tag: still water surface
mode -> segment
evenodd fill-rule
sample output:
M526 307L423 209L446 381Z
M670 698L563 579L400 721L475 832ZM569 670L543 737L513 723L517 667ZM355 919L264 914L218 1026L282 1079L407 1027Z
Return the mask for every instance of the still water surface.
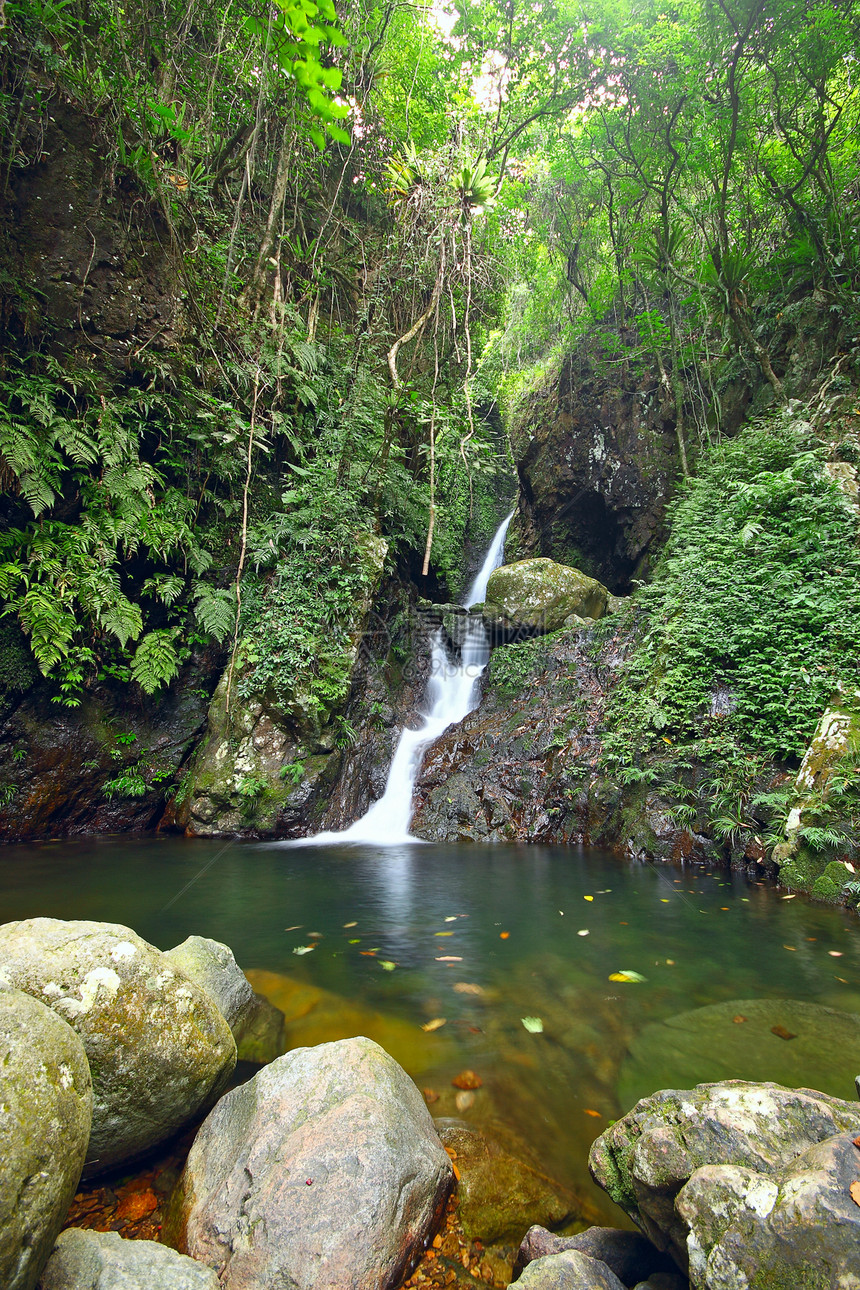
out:
M406 845L399 847L285 847L277 844L124 838L0 848L0 922L39 915L120 922L163 949L195 932L230 944L242 968L286 975L286 983L260 977L288 1012L292 1045L367 1033L382 1042L429 1094L433 1114L458 1114L451 1078L467 1067L484 1081L460 1115L478 1124L501 1124L529 1144L552 1176L592 1196L584 1163L589 1141L642 1094L667 1085L735 1075L817 1086L851 1099L859 1054L840 1030L839 1051L827 1053L828 1016L817 1025L775 1008L765 1021L732 1008L718 1024L681 1021L681 1034L661 1024L704 1005L759 999L804 1001L860 1014L860 947L855 916L728 875L626 862L602 853L569 848ZM612 973L635 972L646 980L612 982ZM786 1040L771 1032L771 1021L794 1037ZM537 1019L543 1030L530 1032L522 1018ZM442 1019L446 1023L426 1032L420 1026Z

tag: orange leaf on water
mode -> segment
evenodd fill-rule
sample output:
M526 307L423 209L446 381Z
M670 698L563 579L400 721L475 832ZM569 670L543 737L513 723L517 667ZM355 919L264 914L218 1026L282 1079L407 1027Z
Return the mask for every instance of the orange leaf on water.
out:
M601 1112L590 1108L584 1108L584 1113L589 1116L595 1118L602 1118Z
M500 933L500 938L503 939L508 939L510 935L509 931L504 931Z
M784 1040L790 1040L798 1036L780 1025L771 1027L771 1033Z

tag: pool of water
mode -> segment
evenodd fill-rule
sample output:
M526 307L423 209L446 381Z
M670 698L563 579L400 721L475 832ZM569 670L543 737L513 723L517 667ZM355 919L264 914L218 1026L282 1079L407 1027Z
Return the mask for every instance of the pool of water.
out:
M547 1172L609 1212L612 1207L589 1184L585 1162L590 1141L638 1096L663 1086L732 1075L811 1085L851 1099L860 1065L860 1041L852 1048L852 1022L787 1007L785 999L860 1014L860 947L855 916L727 874L626 862L602 853L569 848L406 845L399 847L303 847L237 842L119 837L106 840L0 848L0 922L38 915L123 922L163 949L196 932L229 943L242 967L269 974L255 979L286 1007L293 1045L367 1032L388 1048L426 1092L432 1112L505 1127L539 1156ZM450 1081L465 1068L476 1072L483 1085L465 1100ZM742 1006L687 1016L693 1010L739 1000ZM645 979L611 980L628 972Z

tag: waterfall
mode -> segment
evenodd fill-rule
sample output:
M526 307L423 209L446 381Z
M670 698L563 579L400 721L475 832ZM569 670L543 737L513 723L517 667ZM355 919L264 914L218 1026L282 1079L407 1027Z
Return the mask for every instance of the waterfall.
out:
M433 635L431 665L422 723L416 730L404 729L396 746L383 796L370 806L366 814L344 831L322 833L304 840L300 844L372 843L378 845L395 845L416 840L409 833L414 787L425 751L449 726L462 720L478 703L478 683L489 657L489 646L485 630L479 618L467 620L460 661L451 659L443 643L441 628ZM484 599L490 574L502 563L505 534L511 519L510 514L497 530L482 567L469 592L464 607L468 608Z

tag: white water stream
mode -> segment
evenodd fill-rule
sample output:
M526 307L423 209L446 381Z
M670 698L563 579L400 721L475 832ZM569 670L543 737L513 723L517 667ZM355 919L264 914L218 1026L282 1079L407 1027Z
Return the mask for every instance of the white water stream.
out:
M479 696L477 682L489 659L489 646L485 630L479 618L468 619L459 662L450 658L443 643L441 629L435 633L432 642L431 668L425 700L426 709L419 729L403 729L394 753L384 793L358 821L344 831L322 833L304 840L300 844L373 843L379 845L395 845L419 840L409 835L413 790L425 751L451 725L460 721L476 706ZM482 567L474 581L463 606L467 608L484 601L489 575L502 564L505 537L513 512L497 530Z

